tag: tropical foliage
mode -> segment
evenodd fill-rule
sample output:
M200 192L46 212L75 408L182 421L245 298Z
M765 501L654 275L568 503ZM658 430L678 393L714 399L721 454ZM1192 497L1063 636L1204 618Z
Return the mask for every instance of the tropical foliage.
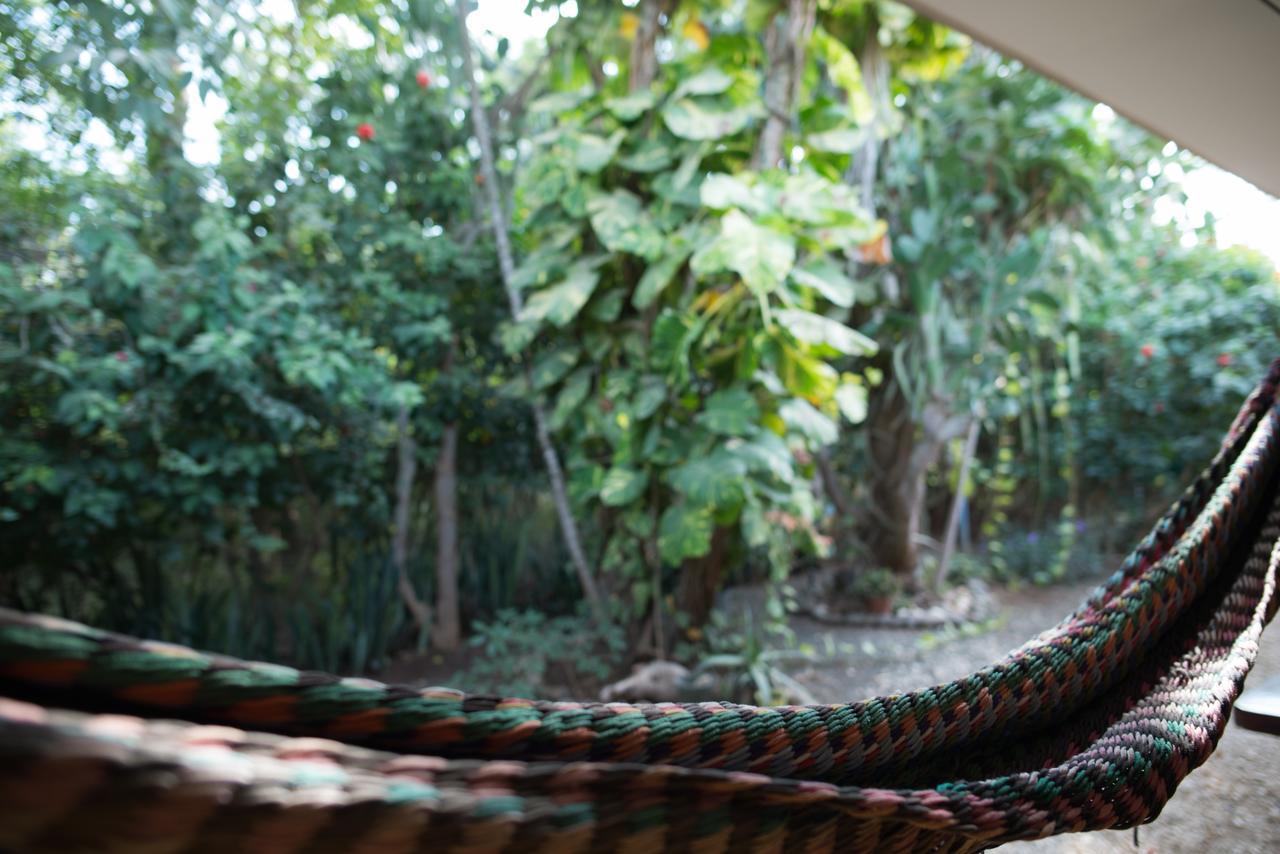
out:
M1280 309L1274 268L1258 254L1216 246L1213 224L1189 224L1178 177L1198 162L1033 73L894 3L859 0L643 0L630 4L530 4L555 18L544 48L459 27L467 11L442 0L319 0L272 8L191 0L151 3L0 0L0 468L0 602L247 655L353 672L381 668L399 653L433 646L479 687L586 691L637 656L712 653L747 693L774 696L790 574L831 564L869 598L926 596L953 578L1060 580L1174 494L1272 354ZM719 637L712 611L727 583L765 583L769 636ZM568 493L551 488L562 465Z

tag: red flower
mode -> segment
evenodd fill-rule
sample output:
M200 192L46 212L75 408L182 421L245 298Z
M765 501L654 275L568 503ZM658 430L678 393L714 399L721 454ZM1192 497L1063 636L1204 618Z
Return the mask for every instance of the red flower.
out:
M1222 353L1217 356L1216 363L1217 361L1218 366L1225 368L1230 366L1234 360L1230 353Z
M129 357L127 351L119 350L114 355L117 361L122 362L126 362Z
M1164 413L1165 409L1165 406L1163 402L1156 402L1153 406L1153 413L1158 415Z
M1155 354L1155 349L1153 345L1149 344L1143 344L1140 350L1143 357L1150 359Z
M375 135L375 131L372 125L366 122L367 123L360 123L356 129L356 134L361 140L368 141L373 139Z
M431 78L428 72L424 70L420 70L416 73L415 77L417 84L420 88L425 89L429 87L431 83Z

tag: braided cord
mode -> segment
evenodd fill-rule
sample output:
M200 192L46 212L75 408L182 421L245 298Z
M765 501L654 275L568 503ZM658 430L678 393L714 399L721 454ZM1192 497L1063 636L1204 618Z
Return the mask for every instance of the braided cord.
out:
M1219 454L1107 583L1068 619L991 666L943 686L855 703L769 708L716 703L643 705L546 702L470 695L448 689L418 690L205 654L178 646L135 640L60 620L0 610L0 683L14 694L54 690L71 704L110 704L303 737L302 742L258 734L217 748L217 761L190 743L194 730L134 723L134 736L104 737L102 720L0 710L0 828L0 847L52 851L95 797L155 815L136 827L182 825L195 834L172 851L200 850L207 832L260 834L266 802L301 842L268 850L352 850L317 847L319 826L343 829L346 841L400 834L367 850L493 850L697 847L707 851L759 846L764 850L958 850L1070 830L1128 826L1154 817L1183 777L1213 750L1275 603L1276 544L1280 522L1275 500L1280 418L1273 397L1279 369L1275 366L1237 418ZM297 779L298 755L346 776ZM148 787L191 808L162 810L139 795ZM412 755L398 757L322 741L314 736ZM50 806L38 809L19 796L31 784Z

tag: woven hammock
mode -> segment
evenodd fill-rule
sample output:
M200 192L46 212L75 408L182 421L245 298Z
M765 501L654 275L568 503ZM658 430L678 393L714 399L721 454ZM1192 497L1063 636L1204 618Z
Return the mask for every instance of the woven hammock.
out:
M1058 833L1133 826L1154 819L1184 777L1210 756L1256 653L1260 632L1273 613L1280 537L1278 363L1243 407L1215 459L1110 579L1069 618L992 665L946 685L848 704L765 708L722 703L636 705L535 701L401 687L233 659L115 635L55 619L0 610L0 693L17 699L0 700L0 851L288 852L691 851L973 851Z

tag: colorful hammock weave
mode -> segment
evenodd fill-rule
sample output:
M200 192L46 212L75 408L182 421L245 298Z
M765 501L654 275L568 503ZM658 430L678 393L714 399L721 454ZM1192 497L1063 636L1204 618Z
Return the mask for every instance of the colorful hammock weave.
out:
M1057 833L1127 827L1154 819L1184 777L1212 752L1254 657L1262 628L1274 613L1280 514L1275 475L1280 453L1279 362L1238 415L1217 457L1106 584L1069 618L995 664L949 684L850 704L768 708L715 703L637 705L539 701L467 695L447 689L420 690L242 661L114 635L47 617L0 611L0 694L22 699L0 700L0 851L288 852L691 851L972 851ZM186 720L148 721L119 713Z

